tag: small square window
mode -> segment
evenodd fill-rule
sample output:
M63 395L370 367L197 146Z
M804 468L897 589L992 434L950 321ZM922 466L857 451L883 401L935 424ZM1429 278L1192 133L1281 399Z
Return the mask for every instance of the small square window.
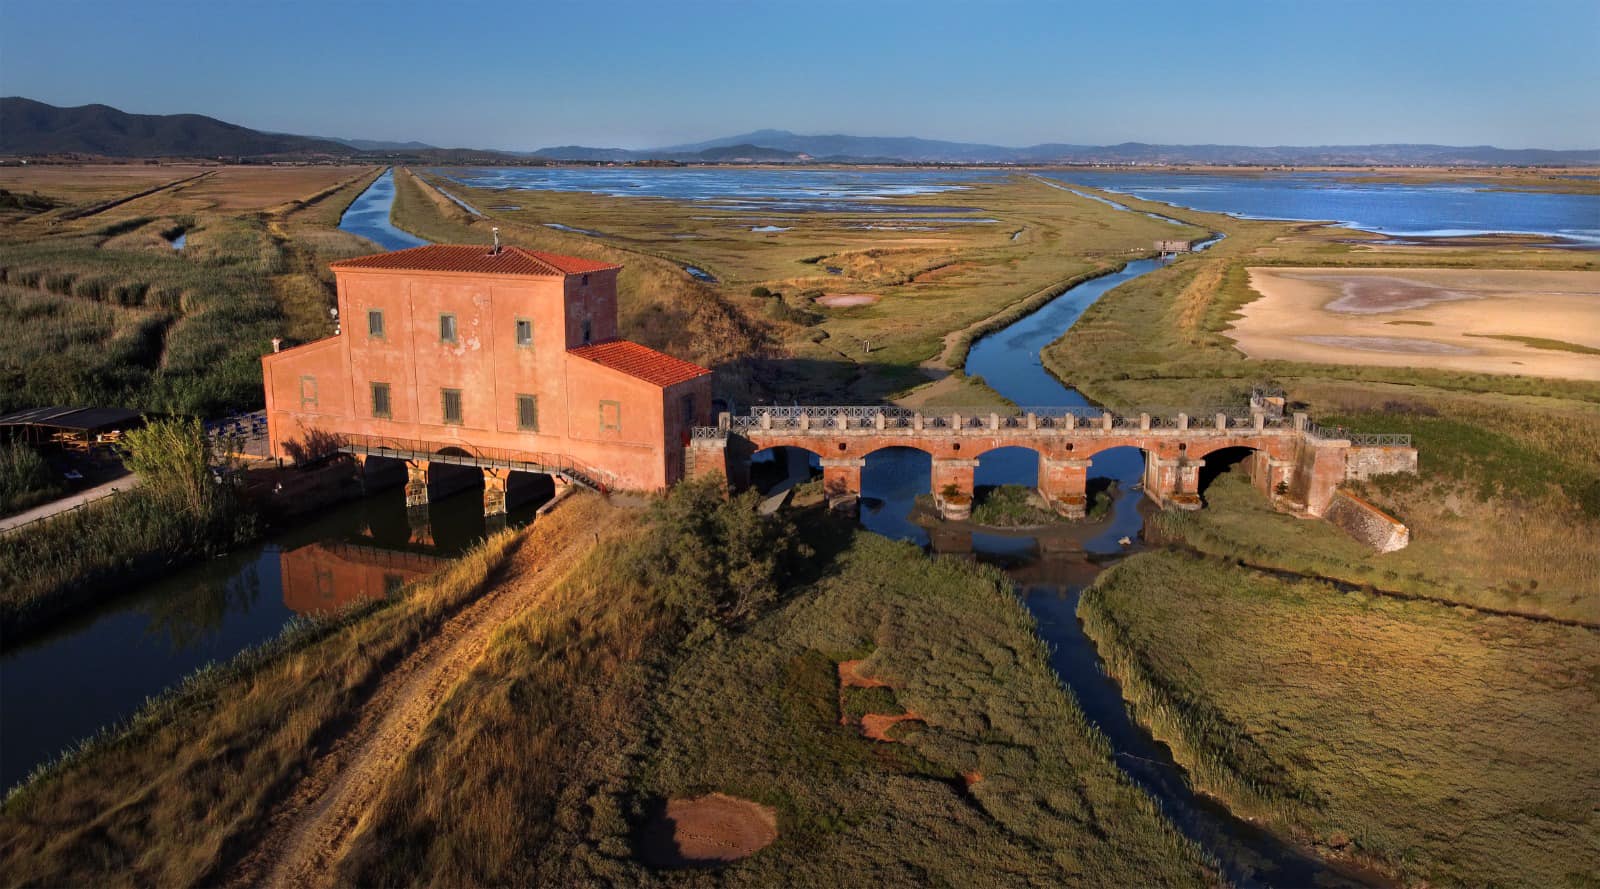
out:
M525 348L531 347L533 343L533 323L530 319L518 318L515 323L515 328L516 346Z
M367 313L369 337L376 339L381 339L385 337L384 316L382 310L370 309Z
M599 404L599 426L601 431L613 430L620 431L621 427L620 414L620 402L612 400L601 400Z
M538 431L538 409L536 396L523 394L516 395L518 426L519 430L528 431Z
M463 422L462 415L462 392L458 389L442 389L442 415L444 424L459 425Z
M372 413L374 417L386 419L392 417L390 384L374 382L370 384L371 390Z
M446 343L457 343L457 320L454 314L446 313L439 316L439 329L440 341Z

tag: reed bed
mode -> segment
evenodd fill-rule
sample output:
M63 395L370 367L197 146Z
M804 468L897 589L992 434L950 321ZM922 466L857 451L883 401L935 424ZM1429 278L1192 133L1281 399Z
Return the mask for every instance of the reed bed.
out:
M1327 855L1376 866L1409 885L1584 886L1593 876L1592 800L1600 793L1600 770L1588 746L1600 727L1600 697L1593 680L1600 667L1595 631L1336 590L1327 584L1279 579L1214 559L1148 552L1113 567L1080 599L1079 614L1140 721L1167 743L1199 788L1222 799L1236 812L1302 835Z

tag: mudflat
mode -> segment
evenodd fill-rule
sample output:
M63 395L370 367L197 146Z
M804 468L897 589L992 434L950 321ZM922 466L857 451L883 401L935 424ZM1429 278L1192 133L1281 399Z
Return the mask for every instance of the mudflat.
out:
M1520 270L1249 268L1250 284L1262 297L1244 306L1227 334L1250 358L1345 364L1423 367L1600 381L1600 272Z

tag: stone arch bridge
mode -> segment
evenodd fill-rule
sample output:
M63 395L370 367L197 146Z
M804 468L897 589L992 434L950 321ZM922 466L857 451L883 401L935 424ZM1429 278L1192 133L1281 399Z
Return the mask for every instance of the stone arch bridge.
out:
M932 492L945 519L965 519L970 513L978 458L1000 448L1021 447L1039 454L1039 493L1061 514L1079 518L1086 512L1088 469L1093 455L1116 447L1133 446L1145 453L1144 493L1163 508L1200 509L1200 471L1209 455L1233 447L1249 451L1243 466L1255 485L1285 509L1322 516L1342 481L1386 473L1416 471L1417 455L1407 435L1360 435L1314 425L1303 412L1289 416L1267 411L1189 415L1118 414L1094 408L1013 408L932 414L891 406L843 406L835 407L757 407L745 415L720 414L717 426L693 429L686 462L691 476L722 475L734 486L748 485L750 459L756 452L775 447L796 447L818 455L830 504L852 509L859 495L866 456L885 448L913 448L932 456Z

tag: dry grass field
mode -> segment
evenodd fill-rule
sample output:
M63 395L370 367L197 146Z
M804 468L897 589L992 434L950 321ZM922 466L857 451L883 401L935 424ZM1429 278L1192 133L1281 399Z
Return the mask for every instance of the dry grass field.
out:
M573 193L474 189L432 172L422 177L493 217L497 224L514 223L517 236L532 245L584 254L616 255L633 264L694 265L719 279L707 287L732 308L766 326L787 360L768 367L768 397L847 403L880 401L946 375L950 336L1042 293L1052 295L1080 276L1151 254L1156 238L1203 236L1204 228L1181 228L1080 197L1026 176L1001 176L959 191L894 199L900 205L971 208L948 215L993 222L941 222L942 212L913 226L927 231L893 230L878 214L820 211L757 214L711 210L694 202ZM851 305L829 305L831 295L867 296ZM780 232L752 231L764 223L787 229ZM550 229L552 222L593 234ZM995 397L980 391L970 394L987 403ZM752 296L757 287L777 295ZM634 315L643 327L655 319ZM636 327L629 334L650 342Z
M1079 613L1141 720L1168 743L1199 787L1224 799L1234 811L1300 833L1329 855L1375 864L1409 885L1591 887L1600 862L1593 802L1600 797L1600 763L1592 744L1600 729L1600 632L1355 593L1311 582L1288 584L1212 559L1149 552L1115 567L1082 597Z

